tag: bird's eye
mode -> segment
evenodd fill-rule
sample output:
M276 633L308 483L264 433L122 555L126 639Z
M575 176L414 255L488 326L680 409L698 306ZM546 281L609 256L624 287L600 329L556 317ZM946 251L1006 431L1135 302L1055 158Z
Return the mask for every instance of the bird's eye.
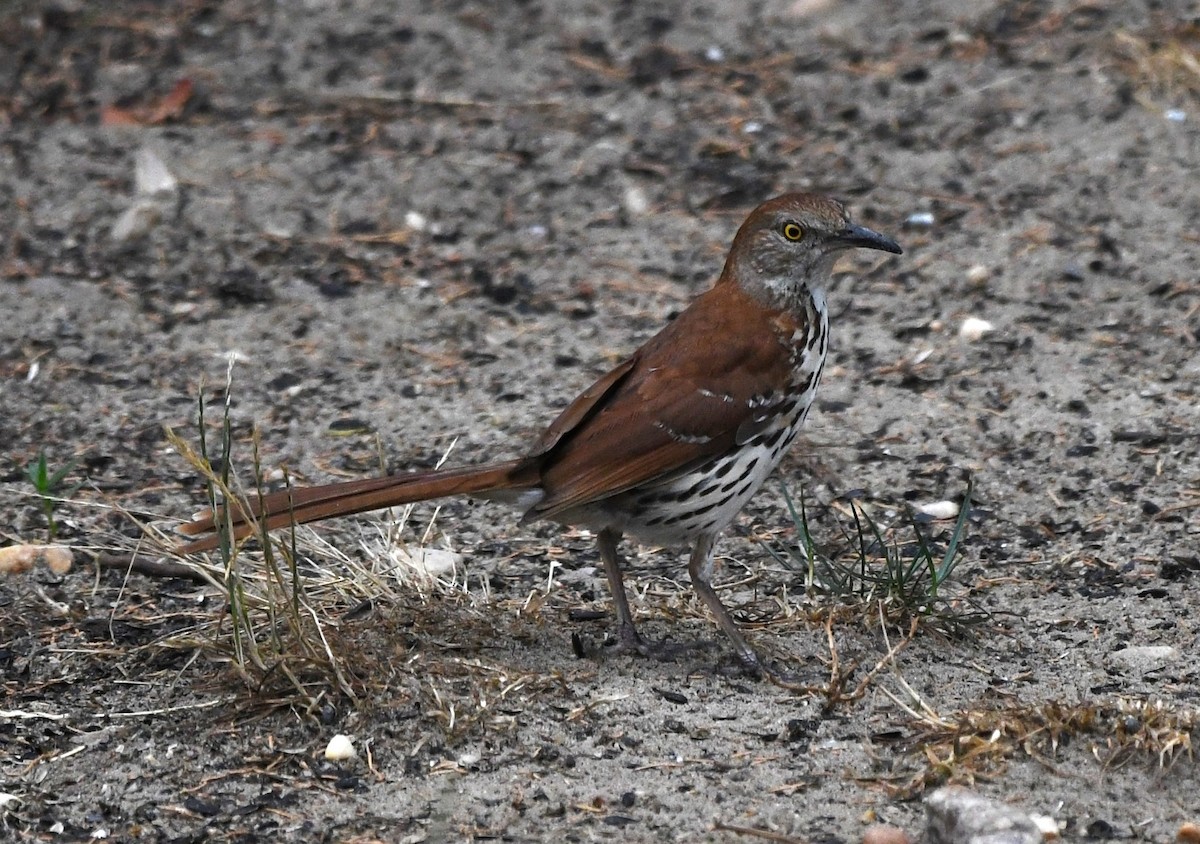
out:
M782 226L780 231L786 240L794 242L799 241L804 237L804 231L800 226L793 222L785 222Z

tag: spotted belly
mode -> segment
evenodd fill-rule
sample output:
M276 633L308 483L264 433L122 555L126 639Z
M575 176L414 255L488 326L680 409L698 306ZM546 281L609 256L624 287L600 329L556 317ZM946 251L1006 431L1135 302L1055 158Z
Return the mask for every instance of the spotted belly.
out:
M605 508L611 526L643 542L664 545L690 542L700 535L719 533L729 525L762 485L779 463L801 427L808 410L807 405L789 418L781 418L778 424L760 432L741 446L713 458L690 471L656 484L635 489L608 502Z

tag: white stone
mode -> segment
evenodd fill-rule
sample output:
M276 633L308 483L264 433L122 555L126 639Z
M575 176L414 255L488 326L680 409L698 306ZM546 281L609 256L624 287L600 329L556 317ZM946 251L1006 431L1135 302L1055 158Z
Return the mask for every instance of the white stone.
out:
M357 754L352 741L350 737L343 734L336 734L330 740L325 750L324 755L326 760L335 762L348 760L354 758Z
M933 502L921 505L917 508L920 513L930 516L936 519L950 519L954 518L959 514L960 508L959 504L953 501L943 500L944 501Z
M630 214L636 216L640 216L646 213L649 209L650 204L644 190L638 186L630 186L624 191L623 198L623 205L625 210Z
M144 196L151 196L162 193L172 193L177 189L178 183L163 161L153 150L144 147L135 152L135 189L138 194Z
M959 336L963 339L969 342L974 342L979 340L987 334L995 330L994 325L990 322L980 318L972 317L968 317L962 323L959 330Z
M1055 840L1059 838L1061 834L1058 822L1053 818L1049 816L1037 814L1031 814L1030 817L1041 832L1044 840Z
M990 276L990 271L987 266L980 264L975 264L968 269L966 275L968 282L975 284L980 284L987 280Z
M115 242L122 242L145 235L160 221L162 214L161 210L155 202L146 200L139 200L124 211L113 225L110 236Z

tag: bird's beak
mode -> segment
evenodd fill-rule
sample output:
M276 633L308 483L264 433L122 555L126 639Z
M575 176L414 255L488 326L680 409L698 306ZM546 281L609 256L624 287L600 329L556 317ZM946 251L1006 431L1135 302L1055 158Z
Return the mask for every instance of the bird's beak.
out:
M843 230L836 235L835 240L846 248L854 247L875 249L901 255L903 251L895 241L888 237L865 227L854 224L848 224Z

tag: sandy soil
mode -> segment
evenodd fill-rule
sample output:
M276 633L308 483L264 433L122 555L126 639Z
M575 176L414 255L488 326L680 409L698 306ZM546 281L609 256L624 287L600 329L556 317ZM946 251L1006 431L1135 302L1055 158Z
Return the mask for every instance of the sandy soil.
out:
M917 830L925 786L955 780L1060 821L1065 839L1171 840L1181 822L1200 820L1200 778L1188 753L1200 687L1196 585L1200 572L1200 206L1197 6L1182 2L862 2L514 3L501 14L485 3L80 3L0 5L0 544L44 541L48 525L24 471L41 450L84 486L57 509L60 539L78 552L69 575L40 569L0 580L0 791L16 796L0 810L19 840L75 840L103 831L116 840L737 840L729 825L806 841L856 841L872 817ZM201 481L164 437L165 424L195 443L197 391L220 401L230 352L238 352L231 406L239 469L251 464L250 430L261 428L262 466L308 481L373 474L382 458L392 468L432 465L453 440L461 463L514 454L565 402L712 282L737 223L760 200L785 189L814 189L844 198L859 221L896 236L906 255L848 259L835 289L832 354L816 413L780 475L810 502L818 540L841 543L835 507L851 490L880 521L902 523L909 508L977 492L954 594L989 611L989 622L948 638L926 623L890 662L884 658L907 630L812 593L763 546L795 540L777 484L768 485L723 542L723 584L759 646L823 682L835 652L847 695L799 694L728 674L723 644L678 663L575 658L570 636L601 637L611 615L588 537L547 526L520 527L504 508L447 502L436 522L464 562L465 594L396 597L339 617L330 642L359 700L329 688L306 713L270 674L249 690L212 646L224 605L211 587L93 565L88 550L131 548L145 521L168 530L204 503ZM646 633L683 638L714 634L687 591L679 555L644 550L629 575ZM178 181L174 191L138 196L134 162L149 151ZM355 559L374 519L321 529ZM353 734L361 756L335 765L321 755L334 732ZM958 335L967 317L995 327L974 343ZM177 644L197 624L206 648Z

